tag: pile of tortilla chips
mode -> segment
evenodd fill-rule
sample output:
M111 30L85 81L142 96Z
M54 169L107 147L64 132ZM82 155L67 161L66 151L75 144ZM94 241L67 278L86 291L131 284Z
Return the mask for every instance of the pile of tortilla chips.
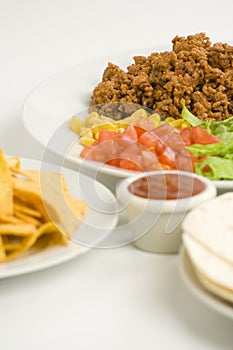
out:
M233 192L229 192L221 195L194 208L186 217L183 222L183 240L186 251L197 278L202 286L207 290L216 296L233 304L233 214Z
M60 174L49 172L42 172L35 170L22 170L20 164L20 159L17 157L5 157L1 149L0 152L0 262L6 262L14 259L30 248L36 248L41 249L51 245L67 244L69 238L77 228L86 210L86 205L82 200L74 199L68 191L64 177Z

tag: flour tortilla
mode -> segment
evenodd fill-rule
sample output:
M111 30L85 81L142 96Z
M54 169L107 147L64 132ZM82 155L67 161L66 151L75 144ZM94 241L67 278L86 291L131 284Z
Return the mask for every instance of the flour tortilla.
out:
M212 252L214 254L233 265L233 192L228 192L195 208L187 215L182 224L183 230L187 234L191 236L202 245Z
M194 268L197 277L202 285L208 290L218 296L224 299L233 303L233 268L231 264L223 260L219 257L215 255L186 233L183 233L183 241L189 257Z

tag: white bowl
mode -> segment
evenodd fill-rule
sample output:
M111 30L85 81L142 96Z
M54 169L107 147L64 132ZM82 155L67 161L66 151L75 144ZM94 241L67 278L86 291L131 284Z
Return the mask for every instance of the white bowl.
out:
M182 231L181 224L186 214L194 207L216 196L217 191L212 181L193 173L173 170L161 171L150 171L152 172L143 173L127 178L118 183L116 191L119 202L123 205L123 209L128 219L128 223L135 237L134 243L137 247L147 251L159 253L177 253L181 244L182 238ZM155 199L148 198L148 196L142 197L136 193L132 193L132 186L135 187L136 181L140 181L143 179L144 183L148 184L148 180L154 179L157 181L159 178L162 182L155 192L157 197L159 191L164 190L165 196ZM176 188L175 192L177 192L179 198L167 199L168 191L168 184L172 181ZM182 191L186 184L187 190L186 196L182 198ZM199 185L201 192L194 194L191 192L197 190ZM153 190L150 186L152 193L153 195Z

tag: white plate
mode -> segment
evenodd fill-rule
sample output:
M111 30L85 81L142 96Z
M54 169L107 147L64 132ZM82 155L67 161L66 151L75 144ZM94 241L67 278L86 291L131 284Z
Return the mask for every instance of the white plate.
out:
M35 252L32 250L28 253L17 259L7 263L0 264L0 279L8 278L38 271L54 266L64 263L77 257L87 251L87 248L78 245L72 242L70 242L68 246L63 246L51 247L47 248L40 252Z
M187 253L184 247L182 247L179 254L178 258L178 262L180 274L183 280L192 293L197 297L204 303L216 311L228 317L229 318L233 319L233 305L223 300L212 294L202 287L196 276L193 268Z
M87 210L80 226L67 246L54 246L38 251L31 249L19 258L9 262L0 264L0 279L24 274L40 270L63 263L77 257L85 252L91 247L100 247L104 246L104 242L109 239L118 223L117 202L112 192L103 185L91 178L60 166L41 162L25 158L21 158L22 169L35 169L45 171L55 171L64 174L68 188L73 197L84 200L88 205Z
M152 48L127 52L109 57L103 57L97 60L90 61L64 70L48 78L32 91L26 100L23 108L22 117L24 125L30 134L38 141L49 150L54 152L59 155L80 166L80 171L89 175L93 173L97 174L100 172L118 178L123 178L131 175L132 172L116 168L109 166L105 166L81 159L78 155L82 146L73 147L78 137L69 129L68 122L73 115L77 114L83 118L88 115L88 108L90 99L93 89L101 80L103 72L107 65L107 62L110 61L124 68L133 63L132 57L136 55L148 55L152 52L158 51L171 50L168 46L165 48ZM220 192L228 191L233 189L233 181L216 181L215 184ZM72 152L76 153L75 157L72 156ZM106 176L103 182L107 181Z

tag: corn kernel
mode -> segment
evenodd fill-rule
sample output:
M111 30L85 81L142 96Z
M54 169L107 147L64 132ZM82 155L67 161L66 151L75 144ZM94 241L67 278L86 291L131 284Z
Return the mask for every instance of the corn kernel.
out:
M77 116L73 116L69 123L69 128L70 126L71 130L77 133L79 133L81 128L83 124L83 121L78 118Z

